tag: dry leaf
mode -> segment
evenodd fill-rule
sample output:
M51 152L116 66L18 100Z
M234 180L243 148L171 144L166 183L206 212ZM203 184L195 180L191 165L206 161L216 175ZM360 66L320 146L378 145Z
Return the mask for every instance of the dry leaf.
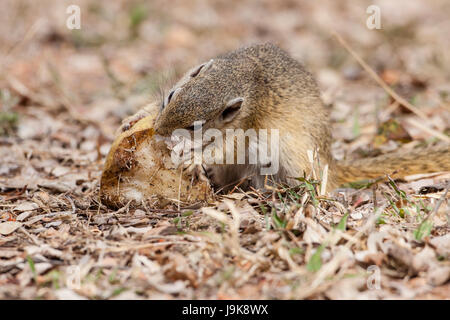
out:
M6 222L0 223L0 234L5 235L11 234L13 232L17 229L22 226L22 223L13 221L10 221Z

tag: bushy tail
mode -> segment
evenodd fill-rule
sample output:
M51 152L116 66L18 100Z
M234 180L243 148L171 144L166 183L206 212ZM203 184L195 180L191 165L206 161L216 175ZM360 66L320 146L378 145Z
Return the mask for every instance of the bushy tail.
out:
M346 160L337 163L337 175L338 185L342 184L352 182L368 179L374 179L382 177L387 174L393 178L398 178L414 174L450 171L450 145L423 149L417 149L407 152L395 152L372 158L353 160Z

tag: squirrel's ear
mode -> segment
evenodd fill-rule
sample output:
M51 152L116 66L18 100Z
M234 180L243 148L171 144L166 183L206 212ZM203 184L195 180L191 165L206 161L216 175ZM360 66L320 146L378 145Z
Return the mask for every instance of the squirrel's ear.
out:
M212 65L214 61L211 58L211 60L207 62L200 65L193 70L190 75L193 78L197 76L201 72L203 72L209 69Z
M225 108L222 112L220 116L220 121L227 123L233 120L238 114L241 108L244 99L240 97L232 99L227 103L227 104Z

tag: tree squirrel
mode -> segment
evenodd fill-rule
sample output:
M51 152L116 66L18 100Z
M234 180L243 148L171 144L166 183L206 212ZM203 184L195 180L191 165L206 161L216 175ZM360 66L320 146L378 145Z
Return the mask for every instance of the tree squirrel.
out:
M165 97L154 125L155 133L166 137L170 136L175 129L186 128L192 131L194 121L202 121L204 129L215 128L224 133L226 129L279 129L279 171L270 177L272 181L284 183L291 186L298 184L296 178L312 172L312 166L307 150L316 150L320 164L316 168L321 173L327 165L327 190L331 190L344 183L381 177L388 174L395 178L410 174L446 171L450 171L450 146L408 152L388 154L373 158L350 161L335 161L332 157L330 147L331 143L330 122L328 112L323 104L315 79L302 65L277 46L269 43L248 46L220 56L189 70ZM268 179L258 171L264 163L246 164L214 164L204 166L206 174L216 188L227 189L239 183L244 188L251 186L258 189L264 187Z

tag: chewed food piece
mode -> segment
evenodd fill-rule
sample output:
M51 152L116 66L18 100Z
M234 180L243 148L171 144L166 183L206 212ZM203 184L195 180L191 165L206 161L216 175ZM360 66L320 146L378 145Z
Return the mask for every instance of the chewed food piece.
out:
M118 131L107 157L101 179L100 196L102 203L110 207L120 207L129 203L135 207L145 202L163 206L169 202L180 203L181 207L190 206L211 200L213 192L206 178L195 170L184 170L186 166L172 161L171 152L163 139L159 139L154 133L153 124L156 114L157 106L145 107L145 112L140 111L134 116L130 117Z

